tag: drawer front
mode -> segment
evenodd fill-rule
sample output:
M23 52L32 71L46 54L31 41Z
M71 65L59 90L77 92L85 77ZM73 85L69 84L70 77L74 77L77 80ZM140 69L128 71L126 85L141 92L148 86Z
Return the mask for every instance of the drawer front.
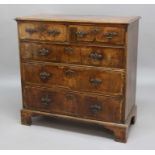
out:
M81 58L80 51L80 47L76 47L60 45L55 45L36 43L24 43L22 42L20 46L21 52L21 58L24 60L31 60L44 61L49 62L68 63L77 64L81 64Z
M40 22L22 22L18 24L19 28L19 38L22 39L40 40L54 41L58 41L63 42L67 40L67 29L65 25L59 24L50 23Z
M124 68L125 64L125 52L123 49L119 48L110 48L90 47L72 46L56 45L44 44L30 43L22 42L20 46L21 48L21 55L22 59L27 60L34 60L52 62L67 63L74 64L78 64L94 66L106 67L119 68Z
M88 65L100 67L118 68L124 68L125 66L125 51L123 49L119 48L110 48L106 47L102 48L98 47L84 47L82 48L81 49L81 56L82 64L84 65Z
M24 104L26 108L31 109L48 112L53 113L68 115L97 120L104 121L119 122L121 121L121 117L122 99L115 97L95 96L86 94L78 93L74 93L63 89L63 90L56 88L58 89L46 89L26 87L24 90Z
M106 26L96 26L98 27L92 26L81 26L71 25L69 28L70 37L70 41L89 42L109 43L110 44L120 44L120 45L125 43L125 29L124 27Z
M49 64L27 64L25 63L22 65L23 69L23 77L25 82L27 82L37 84L41 84L47 86L57 85L59 86L66 87L73 90L84 91L99 93L103 93L115 95L119 95L123 93L124 81L124 76L123 72L117 71L106 71L102 69L87 67L82 67L64 66L58 65L60 66Z

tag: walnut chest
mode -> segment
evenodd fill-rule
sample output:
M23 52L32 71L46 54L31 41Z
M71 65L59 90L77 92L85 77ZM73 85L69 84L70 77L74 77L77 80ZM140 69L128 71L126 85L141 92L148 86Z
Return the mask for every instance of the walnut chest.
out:
M135 97L136 87L136 75L137 53L138 27L139 17L128 17L86 16L38 15L40 16L20 17L16 18L18 26L21 72L23 104L23 108L21 111L21 118L22 124L30 125L33 116L43 115L96 124L101 125L112 132L116 140L122 142L126 142L129 125L135 123L136 113Z

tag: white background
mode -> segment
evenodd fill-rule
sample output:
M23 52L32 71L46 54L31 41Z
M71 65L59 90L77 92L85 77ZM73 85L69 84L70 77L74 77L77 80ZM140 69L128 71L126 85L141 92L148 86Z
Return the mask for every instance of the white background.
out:
M154 108L155 110L155 101L154 97L155 89L155 49L155 21L154 17L155 11L155 5L0 5L0 149L155 149L155 123L154 119L155 115ZM34 121L33 125L30 127L20 125L20 111L22 102L21 97L19 66L18 49L17 30L16 23L13 19L18 16L37 14L38 13L64 14L87 15L99 15L132 16L137 15L143 17L140 21L139 38L138 68L137 85L137 98L136 102L138 106L138 116L136 125L131 128L129 135L128 142L125 144L115 142L110 135L103 132L101 128L95 128L78 124L50 119L41 118Z

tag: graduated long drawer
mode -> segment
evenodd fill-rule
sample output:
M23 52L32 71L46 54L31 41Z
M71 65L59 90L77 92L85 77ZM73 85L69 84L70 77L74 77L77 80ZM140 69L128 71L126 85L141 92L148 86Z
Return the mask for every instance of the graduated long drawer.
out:
M22 63L22 69L23 81L26 83L38 84L40 85L47 86L49 87L54 85L68 88L72 90L78 91L82 91L99 93L113 95L121 95L123 94L124 86L124 72L115 70L107 70L103 68L91 67L85 67L69 65L64 65L53 63Z

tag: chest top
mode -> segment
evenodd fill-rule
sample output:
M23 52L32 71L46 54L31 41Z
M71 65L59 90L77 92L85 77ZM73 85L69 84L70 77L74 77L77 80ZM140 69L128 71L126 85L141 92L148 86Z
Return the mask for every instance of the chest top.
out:
M72 15L56 15L44 14L40 14L38 15L29 16L21 17L17 17L16 20L29 21L29 20L34 21L44 21L67 22L73 22L90 23L109 23L114 24L112 23L119 24L129 24L141 18L139 16L129 17L123 17L107 16L92 16L84 15L86 16Z

